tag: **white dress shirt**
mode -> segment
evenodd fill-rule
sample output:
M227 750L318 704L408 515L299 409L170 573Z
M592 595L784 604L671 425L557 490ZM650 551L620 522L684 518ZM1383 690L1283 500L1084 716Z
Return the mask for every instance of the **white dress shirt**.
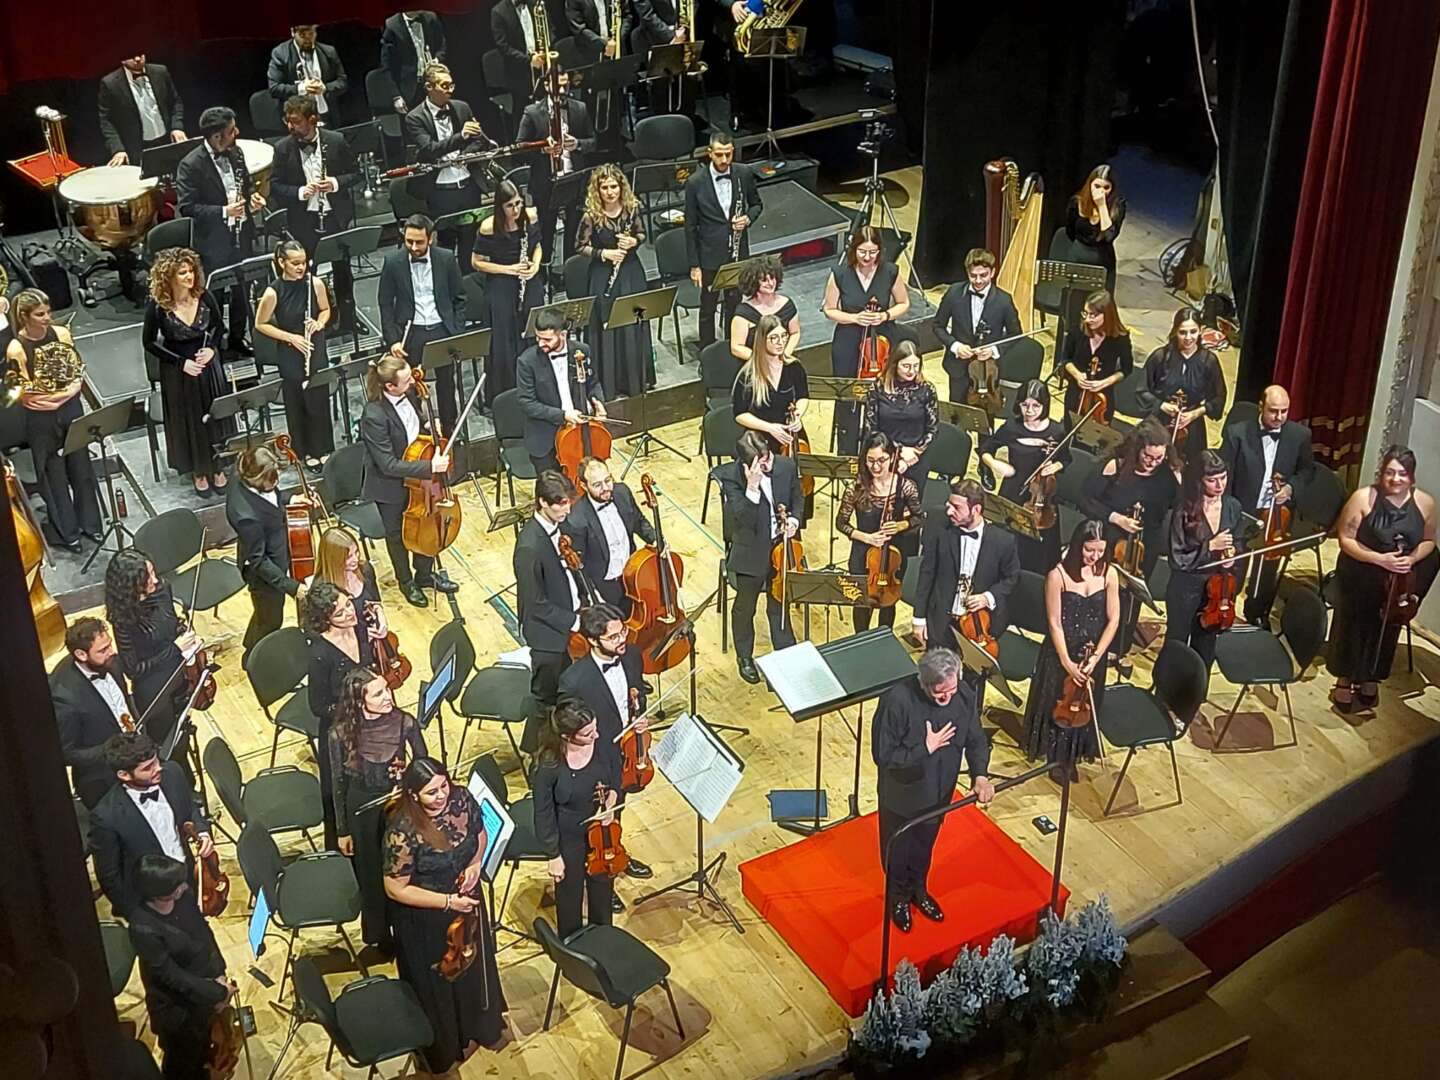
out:
M280 505L278 495L275 490L263 491L247 485L252 492L260 498L279 508Z
M113 676L106 672L96 672L77 662L76 667L86 679L91 681L92 685L108 706L117 723L117 728L122 731L134 730L135 726L123 691ZM102 678L93 678L100 674Z
M733 177L733 167L725 173L718 172L712 164L709 168L713 188L718 202L723 212L728 219L733 217L733 203L735 187Z
M318 56L318 50L313 49L308 52L297 49L300 63L303 67L306 80L314 80L323 82ZM329 109L324 92L313 95L319 115L323 117L328 113Z
M416 53L417 61L417 77L423 77L424 69L427 63L433 59L429 53L422 20L404 15L404 21Z
M323 164L323 151L320 145L321 134L318 128L311 143L299 143L299 154L302 168L307 184L312 185L318 182L324 175ZM328 199L324 193L318 192L309 198L306 209L312 212L318 212L323 205L328 211Z
M983 519L972 529L963 531L976 533L975 539L962 535L960 539L959 560L959 570L962 580L957 582L955 598L952 604L952 614L959 615L965 612L964 600L967 594L966 585L972 581L984 532L985 524ZM987 597L990 608L994 606L993 595L987 592L979 595Z
M984 305L991 287L987 285L977 296L973 288L967 289L970 309L972 331L978 326L981 320Z
M176 861L184 862L186 858L184 845L177 830L174 812L159 784L143 792L127 785L124 789L146 820L165 854ZM152 792L158 794L158 798L143 800L141 796Z
M557 384L562 410L567 411L577 408L573 400L569 375L569 353L567 348L555 354L547 354L551 368Z
M213 148L207 145L214 166L221 180L225 190L227 204L235 202L240 198L238 181L234 171L233 161L228 153L216 153Z
M603 39L608 40L612 35L609 27L608 20L607 3L603 0L592 0L593 5L597 13L599 26L599 36Z
M597 653L592 650L591 657L599 669L615 704L622 726L627 722L629 705L629 687L623 664L618 657L607 671L608 661L602 662Z
M1265 430L1262 426L1260 439L1264 461L1264 469L1262 475L1256 504L1258 508L1263 509L1270 507L1273 501L1274 489L1272 483L1272 478L1274 474L1274 466L1279 444L1278 431L1275 438L1265 438Z
M403 395L398 397L385 392L384 397L394 408L406 431L407 446L414 443L419 433L421 425L420 420L414 406L407 396Z
M128 85L139 111L142 127L142 137L145 142L151 142L162 138L166 133L165 120L161 113L152 83L147 75L136 76L127 68L122 68L126 74Z
M556 554L560 556L560 528L537 512L534 516L535 520L546 533ZM580 605L580 599L578 587L575 576L567 566L565 575L571 594L571 610L576 611L576 617L572 625L572 629L578 629L578 612ZM564 563L562 555L561 560L563 567Z
M600 503L591 498L591 503L605 535L609 551L609 559L605 576L606 581L619 578L631 553L629 532L613 499L605 503Z
M747 499L754 504L759 505L762 497L769 503L771 510L770 534L772 539L779 535L780 527L777 515L773 512L775 507L772 478L770 474L762 474L759 481L759 489L752 491L747 484L746 493Z
M428 252L425 257L418 260L410 258L410 270L414 303L414 326L429 327L439 325L443 321L438 310L434 292L432 258Z
M442 142L451 138L455 133L455 126L450 115L442 115L442 110L427 98L426 106L430 110L437 134L437 139ZM437 175L435 183L447 187L463 185L469 178L468 168L452 164L442 168ZM459 151L455 150L444 155L440 160L448 161L453 159Z
M531 10L526 0L515 0L515 7L519 23L521 27L525 43L526 51L532 54L537 51L534 24Z

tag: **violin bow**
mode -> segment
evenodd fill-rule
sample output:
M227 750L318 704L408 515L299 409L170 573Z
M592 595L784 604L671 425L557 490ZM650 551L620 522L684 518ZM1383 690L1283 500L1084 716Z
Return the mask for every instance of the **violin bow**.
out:
M1040 472L1055 456L1077 433L1079 429L1104 403L1103 397L1094 403L1088 411L1057 441L1055 445L1045 456L1021 486L1026 488Z
M658 708L673 691L682 686L688 686L688 680L680 679L673 681L671 687L665 690L650 703L640 717L633 718L626 723L618 734L612 739L612 743L618 744L635 726L636 722L640 719L647 719L651 717L657 712ZM706 668L697 668L696 675L701 674Z

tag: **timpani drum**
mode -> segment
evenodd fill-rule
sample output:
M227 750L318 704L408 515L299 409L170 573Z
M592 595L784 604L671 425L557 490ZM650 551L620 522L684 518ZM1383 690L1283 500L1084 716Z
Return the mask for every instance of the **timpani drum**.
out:
M235 141L242 152L246 167L254 185L254 189L268 200L270 192L270 181L274 157L274 148L271 144L258 140L240 138Z
M106 250L126 250L139 243L156 220L163 199L156 178L142 179L139 165L89 167L64 179L59 186L59 194L66 201L78 232Z

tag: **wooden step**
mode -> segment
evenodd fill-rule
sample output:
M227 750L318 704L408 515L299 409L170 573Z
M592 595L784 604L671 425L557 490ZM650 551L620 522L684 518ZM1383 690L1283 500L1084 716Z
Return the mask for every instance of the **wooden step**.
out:
M1233 1075L1243 1064L1250 1038L1220 1005L1206 995L1184 1011L1171 1015L1129 1039L1111 1044L1083 1058L1073 1060L1054 1074L1061 1080L1216 1080Z

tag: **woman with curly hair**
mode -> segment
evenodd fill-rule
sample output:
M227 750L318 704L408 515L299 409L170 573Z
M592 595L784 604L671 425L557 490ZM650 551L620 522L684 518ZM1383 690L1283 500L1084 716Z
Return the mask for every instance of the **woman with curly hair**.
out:
M637 252L646 235L638 202L619 167L606 163L594 169L587 186L584 211L577 229L577 253L590 259L586 293L595 297L588 337L598 364L601 384L619 397L638 394L655 385L654 361L649 324L643 321L614 331L604 329L614 298L646 291L648 279Z
M220 345L224 329L223 313L218 299L203 287L204 276L198 253L188 248L172 248L158 252L151 267L142 336L150 381L160 383L168 464L178 473L192 475L195 493L206 498L226 487L226 476L215 457L215 445L224 443L235 431L234 419L205 422L213 399L226 393L227 385Z
M149 710L145 728L161 737L168 736L172 720L188 699L188 685L183 677L170 680L187 655L201 644L193 631L181 629L170 585L159 578L150 559L134 547L117 552L106 567L104 589L106 618L112 626L117 654L125 674L130 678L135 707L142 716ZM150 710L151 703L164 692L166 699Z
M318 747L316 753L323 802L326 849L336 850L338 838L333 799L333 787L328 750L331 726L341 697L343 681L350 672L358 668L376 670L370 639L358 625L356 610L349 594L330 582L317 579L304 595L299 607L299 621L310 643L307 686L308 704L318 723Z
M738 285L742 300L737 306L730 325L729 340L731 354L742 363L749 362L754 344L755 329L763 315L775 315L789 335L785 350L787 359L793 359L800 342L801 327L796 304L779 290L784 278L783 261L777 255L765 255L749 260L741 269Z

